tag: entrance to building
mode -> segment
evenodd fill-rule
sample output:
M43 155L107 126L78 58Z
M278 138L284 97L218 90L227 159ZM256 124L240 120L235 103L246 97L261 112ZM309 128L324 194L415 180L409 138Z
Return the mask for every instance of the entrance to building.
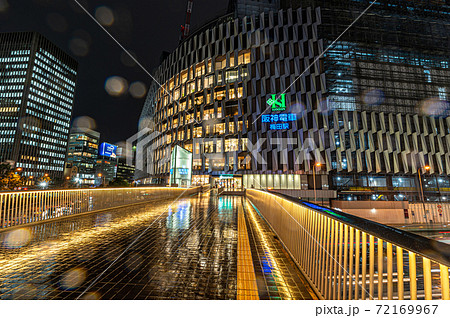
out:
M238 176L239 175L222 175L219 177L214 177L213 180L213 185L218 188L222 188L225 191L242 191L243 189L243 179L242 175Z

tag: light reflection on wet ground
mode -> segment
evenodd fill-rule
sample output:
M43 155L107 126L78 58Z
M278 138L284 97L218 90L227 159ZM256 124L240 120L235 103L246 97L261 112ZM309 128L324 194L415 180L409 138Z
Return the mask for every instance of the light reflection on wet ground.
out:
M67 220L57 221L16 230L0 233L0 299L75 299L80 296L84 299L236 299L237 277L237 207L242 204L240 197L220 197L207 194L179 200L168 209L169 201L114 210ZM251 232L250 241L255 264L263 262L257 258L262 232L252 230L259 217L256 213L253 217L246 216ZM296 292L301 290L302 281L296 268L290 266L288 271L281 272L276 275L286 275L282 280L284 285L287 281ZM306 294L299 293L279 293L270 299L305 298ZM277 250L276 261L283 269L290 261L287 256ZM86 289L103 271L104 273L85 294ZM256 277L262 277L263 268L258 266ZM142 235L130 249L124 250L140 235ZM266 293L261 299L267 299L270 295ZM107 269L116 260L115 264Z

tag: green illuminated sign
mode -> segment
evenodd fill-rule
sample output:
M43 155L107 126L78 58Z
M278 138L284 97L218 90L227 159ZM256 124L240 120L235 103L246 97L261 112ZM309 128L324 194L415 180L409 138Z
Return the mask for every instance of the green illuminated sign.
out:
M277 96L278 95L272 94L270 99L267 102L268 105L272 107L272 111L285 111L286 109L286 94L280 94L280 96L278 99Z
M230 174L222 174L221 176L220 174L220 179L230 179L234 178L234 175Z

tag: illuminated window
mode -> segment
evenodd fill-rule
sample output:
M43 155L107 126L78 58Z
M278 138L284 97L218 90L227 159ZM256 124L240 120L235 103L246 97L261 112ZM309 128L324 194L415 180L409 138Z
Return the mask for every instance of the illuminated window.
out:
M201 170L202 168L202 163L201 159L194 159L193 162L193 170Z
M193 151L193 145L191 144L186 144L184 147L185 149L191 152Z
M208 59L207 67L207 71L208 73L212 72L212 63L211 58L209 61Z
M238 65L247 64L251 63L250 52L245 52L241 51L238 56Z
M231 54L230 57L230 67L234 67L235 65L235 58L234 54Z
M233 170L234 168L234 156L230 156L229 159L229 170Z
M229 132L230 134L234 134L235 133L234 126L234 122L229 122Z
M225 88L220 88L216 90L214 94L215 94L214 97L215 100L220 101L226 98L226 92Z
M225 77L226 83L230 83L235 82L238 80L239 76L238 70L228 70L230 71L226 71L226 73Z
M205 77L204 82L204 87L205 89L208 88L212 87L214 83L214 76L212 75Z
M243 130L243 122L242 121L238 121L237 126L239 128L237 128L239 132L242 132Z
M204 102L204 96L202 95L198 96L196 96L195 99L195 105L202 105Z
M225 152L235 152L239 150L239 143L238 139L227 139L229 140L225 140Z
M204 144L204 153L214 153L214 142L212 141L206 141Z
M238 156L238 161L239 165L238 169L241 170L251 170L251 161L247 155L247 157L241 156L239 158Z
M181 77L181 84L182 84L186 83L188 76L187 71L183 71L185 72L182 72Z
M223 169L225 165L225 158L221 158L223 159L215 159L211 160L212 169L215 170L223 170Z
M202 137L202 127L195 127L194 130L193 136L194 138L198 138Z
M207 109L209 110L204 110L203 115L203 120L206 120L214 118L214 109Z
M225 133L225 124L223 123L219 124L215 124L214 127L214 134L218 134L221 135Z
M236 88L238 89L233 89L233 88L229 90L229 98L232 99L242 98L243 94L243 88L241 87Z
M244 151L248 151L248 139L246 138L241 138L241 150Z
M190 94L195 92L195 81L191 81L193 82L189 82L187 85L187 93Z
M216 59L215 68L216 72L217 70L221 70L225 68L226 66L226 59L225 57L221 57Z
M203 63L196 65L196 77L200 77L205 74L205 67L204 63Z

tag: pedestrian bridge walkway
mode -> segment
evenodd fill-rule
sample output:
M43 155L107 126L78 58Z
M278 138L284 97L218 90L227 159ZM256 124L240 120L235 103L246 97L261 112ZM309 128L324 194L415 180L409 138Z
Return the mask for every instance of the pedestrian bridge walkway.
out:
M0 299L449 299L450 246L416 235L283 195L260 190L247 189L245 196L218 196L215 192L204 189L143 188L138 189L51 191L31 193L0 194L0 218L4 220L0 234Z
M313 299L317 298L304 277L260 216L242 197L221 196L205 193L182 198L173 203L171 199L135 206L42 223L0 233L1 250L0 265L0 299Z

